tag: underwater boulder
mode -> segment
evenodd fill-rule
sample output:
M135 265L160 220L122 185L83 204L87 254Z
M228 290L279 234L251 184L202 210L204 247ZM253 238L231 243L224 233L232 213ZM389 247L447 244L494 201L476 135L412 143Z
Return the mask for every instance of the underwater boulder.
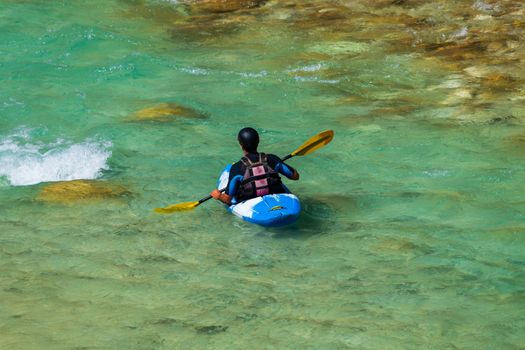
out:
M480 78L488 76L491 72L491 70L486 66L481 66L477 65L479 66L470 66L464 69L464 72L471 77Z
M366 105L370 102L367 98L360 95L354 94L350 94L336 100L334 104L337 105L349 105L353 106L358 105Z
M512 76L508 73L502 73L492 68L487 65L481 66L472 66L464 69L465 73L469 76L476 79L476 82L488 91L498 91L502 92L514 90L518 89L521 85L521 81Z
M313 17L321 21L347 20L352 18L353 13L349 7L340 5L332 4L327 5L329 6L324 6L313 13Z
M122 186L104 181L90 180L73 180L46 184L41 190L37 197L39 201L64 203L89 200L114 199L131 194L128 190Z
M506 115L504 116L497 116L490 119L486 122L490 125L514 125L518 122L518 118L512 115Z
M378 243L374 247L375 251L386 252L392 252L407 253L419 250L418 246L408 239L400 237L384 237L378 239Z
M503 140L503 142L507 149L511 150L514 153L525 154L525 134L517 133L519 134L514 134L507 137Z
M336 55L340 55L359 54L370 50L371 45L365 42L345 41L340 41L336 42L331 42L317 43L309 47L307 51L323 53L331 56Z
M135 112L131 119L134 121L144 121L167 122L172 121L179 117L191 119L206 119L207 117L205 114L191 108L187 107L174 103L161 103L161 104L151 107L146 108Z
M197 1L193 0L194 1L188 1L192 8L200 12L206 12L221 13L237 11L239 10L255 8L260 6L267 2L267 0L201 0Z
M413 112L413 111L417 110L417 106L411 105L394 105L396 106L382 107L372 110L371 114L379 116L400 115L404 115L407 113Z
M165 25L171 25L176 22L184 20L188 16L186 7L181 4L175 4L172 2L166 1L160 2L156 2L140 0L122 0L126 2L127 7L123 9L123 15L127 17L133 17L144 18L152 21L156 24ZM151 29L155 31L157 29L153 27L143 27L142 30L146 30Z
M353 22L354 16L354 11L350 8L346 6L334 4L333 2L325 3L317 3L305 2L303 3L298 3L293 14L290 17L290 23L298 30L312 30L314 31L321 30L323 34L330 35L330 32L341 33L341 32L346 33L350 30L355 30L356 28Z
M426 45L425 49L435 55L445 57L451 60L458 60L460 61L472 59L476 59L484 55L487 49L487 43L481 40L466 40L462 42L454 42L434 43Z
M484 80L482 81L482 85L494 91L509 91L518 88L518 86L515 79L509 75L497 73L493 73L486 76Z

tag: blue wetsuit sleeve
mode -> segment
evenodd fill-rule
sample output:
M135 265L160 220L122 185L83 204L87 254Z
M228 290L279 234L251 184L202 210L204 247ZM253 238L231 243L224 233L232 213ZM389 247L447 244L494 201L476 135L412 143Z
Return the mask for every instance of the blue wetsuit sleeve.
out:
M243 180L243 176L239 175L235 175L231 180L230 178L229 184L225 193L234 198L237 193L239 186L240 182Z
M243 179L243 175L241 166L242 165L238 162L233 165L232 166L230 170L228 182L226 186L226 190L225 193L230 196L234 198L237 193L237 189L238 191L240 181Z
M294 168L284 163L278 156L269 153L268 157L269 165L277 172L287 177L287 178L291 178L296 170Z
M279 162L275 167L275 169L274 170L279 173L280 173L289 178L293 176L294 172L294 171L292 168L285 164L281 162Z

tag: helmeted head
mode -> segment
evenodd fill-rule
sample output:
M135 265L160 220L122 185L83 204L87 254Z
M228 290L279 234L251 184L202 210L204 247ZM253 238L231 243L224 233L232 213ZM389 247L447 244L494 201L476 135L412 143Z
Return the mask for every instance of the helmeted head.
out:
M257 152L257 148L259 143L259 137L258 132L254 129L250 127L245 127L247 128L244 128L239 131L237 139L238 139L239 143L246 152L251 152L249 153Z

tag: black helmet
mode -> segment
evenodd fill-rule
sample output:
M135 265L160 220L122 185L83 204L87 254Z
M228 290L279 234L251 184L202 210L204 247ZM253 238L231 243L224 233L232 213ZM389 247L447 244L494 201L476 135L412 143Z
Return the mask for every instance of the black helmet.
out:
M259 141L259 136L256 130L250 127L246 127L246 128L241 129L238 134L238 138L237 138L240 144L244 149L245 151L250 152L256 152L257 150L258 145Z

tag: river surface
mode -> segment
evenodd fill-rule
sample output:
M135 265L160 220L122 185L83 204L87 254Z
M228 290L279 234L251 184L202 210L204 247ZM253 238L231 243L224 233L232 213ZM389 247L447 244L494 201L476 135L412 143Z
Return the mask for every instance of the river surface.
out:
M520 1L382 1L203 1L0 1L0 349L525 349L525 5ZM212 190L224 165L241 157L235 134L244 126L256 127L261 135L260 150L285 156L321 130L334 129L335 140L315 153L288 161L302 173L300 182L285 182L300 199L304 209L297 223L281 229L268 229L249 224L227 213L215 200L190 211L167 215L155 214L153 208L202 198Z

